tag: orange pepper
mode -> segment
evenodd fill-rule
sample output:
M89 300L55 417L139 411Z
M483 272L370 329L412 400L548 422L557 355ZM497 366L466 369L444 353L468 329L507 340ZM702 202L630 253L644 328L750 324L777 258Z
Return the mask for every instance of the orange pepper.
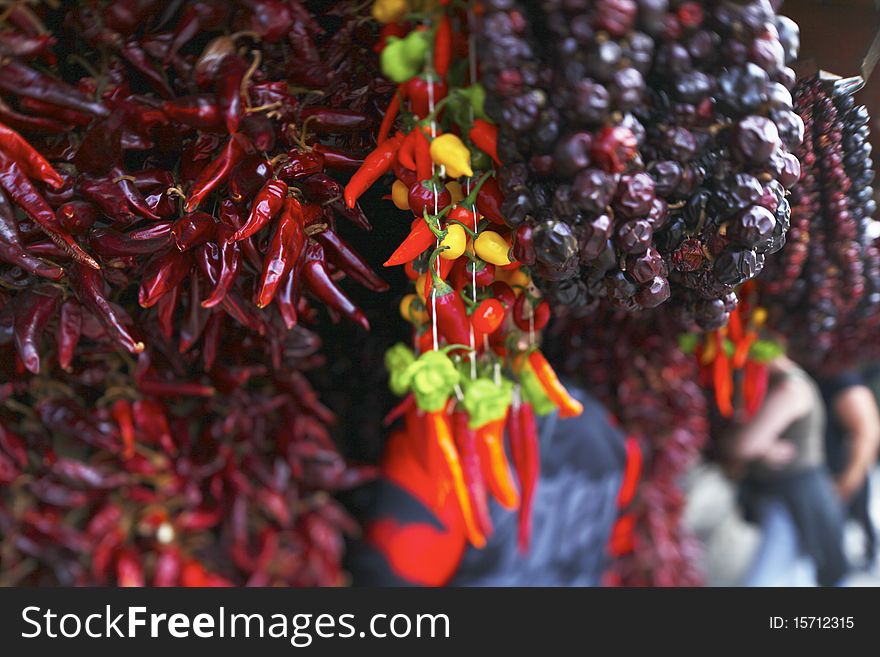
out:
M578 417L583 411L583 405L577 400L571 396L559 380L555 372L540 351L534 350L528 355L528 364L532 369L547 395L559 409L560 418Z
M715 333L716 347L716 352L713 364L713 384L716 402L719 411L723 417L732 417L734 411L732 401L733 393L732 372L729 359L725 350L723 342L724 339L720 331Z
M491 493L504 508L510 510L518 509L520 502L520 496L513 477L503 444L505 418L485 424L477 429L478 450L480 454L481 466L484 478L488 484Z

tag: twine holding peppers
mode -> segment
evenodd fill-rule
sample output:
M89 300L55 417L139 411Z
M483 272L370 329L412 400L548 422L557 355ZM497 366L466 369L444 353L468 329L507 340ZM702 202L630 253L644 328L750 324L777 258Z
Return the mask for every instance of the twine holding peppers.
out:
M477 67L468 37L468 17L444 3L428 3L422 12L413 11L414 3L379 0L373 6L373 16L385 24L380 44L382 73L399 85L378 132L376 149L368 155L343 192L346 205L352 209L366 189L388 174L394 175L389 198L397 208L414 214L409 234L387 259L384 266L403 266L415 289L400 301L400 315L413 326L413 345L397 344L385 353L391 391L405 399L388 421L401 419L427 473L449 484L438 489L455 496L469 543L481 548L493 531L487 503L490 495L505 509L519 511L519 546L527 551L531 531L530 512L537 484L540 458L535 417L557 411L565 418L581 414L582 405L569 395L538 348L540 333L550 319L549 307L533 284L529 270L513 257L520 249L500 210L503 199L495 175L498 130L483 113L484 92L476 77ZM468 49L467 67L455 58Z

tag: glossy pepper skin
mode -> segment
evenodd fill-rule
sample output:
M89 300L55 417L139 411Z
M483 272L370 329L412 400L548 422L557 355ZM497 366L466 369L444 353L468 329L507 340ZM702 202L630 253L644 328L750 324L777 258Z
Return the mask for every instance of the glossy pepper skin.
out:
M494 532L488 505L488 494L481 466L481 461L478 449L478 440L476 431L468 426L468 416L466 412L458 410L452 414L452 430L457 451L460 459L464 480L473 509L476 521L481 532L487 538Z
M478 148L486 153L492 158L496 165L502 165L497 152L498 129L496 125L482 119L475 119L472 127L468 133L468 137Z
M521 492L521 501L518 520L518 545L521 553L529 552L532 524L532 508L540 471L540 455L537 428L533 409L529 403L523 402L512 408L507 423L509 445Z
M313 239L321 243L329 260L342 271L369 290L376 292L383 292L389 290L389 285L378 276L364 259L341 237L332 228L328 228L315 234Z
M403 135L398 133L381 144L365 158L364 163L353 176L345 188L344 193L345 204L350 208L354 208L358 199L370 186L391 169L397 151L403 139Z
M105 293L105 283L101 273L91 268L75 264L68 271L68 277L72 288L83 307L95 316L106 330L108 335L120 346L131 353L139 353L145 349L143 343L135 340L131 335L127 327L127 320L121 312L110 303Z
M310 291L321 301L355 323L369 331L369 322L363 313L334 282L328 270L323 247L317 241L309 240L305 252L305 260L303 266L303 278Z
M505 224L504 218L501 209L504 198L499 185L496 179L493 177L487 179L477 194L476 205L479 213L491 222L501 225Z
M222 225L218 230L219 266L216 283L208 297L201 302L203 308L212 308L222 302L234 281L241 264L241 243L230 241L232 229Z
M242 138L237 135L231 135L220 154L205 167L197 176L184 203L184 211L193 212L206 197L219 186L227 181L234 167L240 162L247 152L247 147L241 142Z
M16 350L21 361L29 372L36 374L40 372L41 362L39 344L48 322L54 314L59 302L61 293L58 288L45 286L27 290L17 301L13 333Z
M284 207L266 252L260 279L257 297L257 306L262 309L271 302L284 278L299 259L305 246L306 238L302 206L296 198L291 197L284 200Z
M4 194L0 190L0 260L21 268L26 271L45 278L56 281L61 279L63 272L61 268L38 258L27 252L21 241L12 207Z
M38 180L56 189L62 188L64 181L47 160L20 135L14 130L0 123L0 149L16 162L24 174L30 178Z
M82 333L82 305L74 298L68 298L61 304L57 334L57 356L59 366L66 371L70 369L74 354Z
M39 72L10 58L0 68L0 88L7 93L44 100L59 105L98 116L107 116L110 112L101 104L93 101L74 87Z
M413 220L409 234L393 253L386 261L383 266L388 267L404 264L412 261L416 258L435 242L435 237L428 224L423 218L418 218Z
M191 269L192 261L192 254L188 251L179 251L175 249L153 258L146 268L139 288L138 299L140 305L144 308L152 307L160 298L182 282Z
M519 507L520 501L520 496L515 484L504 449L503 441L505 420L492 421L477 429L478 447L482 464L484 477L492 494L503 508L513 510Z
M235 241L240 241L254 235L275 218L284 206L285 200L288 190L288 184L281 180L271 180L262 188L255 198L250 213L246 222L231 238Z
M549 364L539 350L533 350L527 357L528 364L539 381L544 392L557 407L561 418L576 417L583 412L583 405L568 393Z
M198 94L190 96L181 97L166 101L162 104L162 110L168 118L177 123L201 130L215 132L221 132L225 130L225 120L216 99L212 96L207 94Z
M449 344L457 344L466 345L470 344L470 322L463 302L459 293L443 281L435 281L433 291L426 296L426 305L431 313L436 307L436 319L439 331Z
M322 108L304 108L300 114L301 118L307 129L315 132L320 135L335 134L346 134L360 132L369 127L370 122L369 117L361 112L351 110Z

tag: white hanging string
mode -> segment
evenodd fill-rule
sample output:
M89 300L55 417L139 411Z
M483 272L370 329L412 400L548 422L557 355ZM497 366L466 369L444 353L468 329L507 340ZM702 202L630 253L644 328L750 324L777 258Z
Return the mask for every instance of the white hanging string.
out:
M428 79L428 107L431 118L430 128L432 139L436 138L436 126L434 113L435 109L435 103L433 81L434 70L429 68ZM436 310L437 306L436 301L437 295L436 286L432 283L431 289L432 309L432 327L433 347L435 351L439 349L439 341L438 324ZM434 213L435 217L439 213L439 209L438 205L439 201L435 178L432 177L432 189L434 197ZM441 267L439 255L436 260L436 269L438 277L440 276ZM436 165L432 163L432 174L436 174ZM440 246L440 241L438 238L435 243L435 248ZM433 53L429 52L428 57L430 62ZM416 126L417 131L422 128Z

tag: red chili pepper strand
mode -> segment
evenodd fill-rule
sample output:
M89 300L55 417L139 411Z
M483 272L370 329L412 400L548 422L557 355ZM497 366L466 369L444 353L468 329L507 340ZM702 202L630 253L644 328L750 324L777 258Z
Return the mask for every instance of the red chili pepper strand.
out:
M327 169L344 173L350 173L354 172L363 165L365 159L353 155L343 150L319 143L314 146L315 150L323 155L324 164Z
M481 150L488 154L499 167L502 164L497 153L498 129L496 125L482 119L475 119L473 125L468 134L469 139Z
M361 256L331 228L327 228L313 237L321 243L329 260L341 270L366 288L375 292L383 292L389 290L389 285L378 276Z
M308 177L299 183L306 196L310 201L327 205L337 215L349 221L362 230L371 231L372 226L360 207L356 202L351 208L342 199L344 192L342 186L333 178L323 173L319 173Z
M114 169L111 173L115 178L113 182L121 189L123 198L127 201L128 205L132 210L143 218L153 220L160 220L159 216L155 214L149 206L141 193L134 184L121 169Z
M366 330L369 330L369 322L363 313L336 285L327 269L323 247L313 240L309 240L305 253L305 258L303 274L306 283L313 294L326 305L361 326Z
M177 219L171 229L171 234L175 244L180 251L192 249L214 238L216 231L216 222L212 216L203 212L195 212Z
M321 403L320 399L308 379L300 372L294 370L289 372L281 383L287 389L293 394L298 406L325 424L332 425L337 421L336 415L328 408Z
M286 160L278 169L277 176L286 182L292 183L300 179L314 174L323 172L324 168L324 155L316 149L309 151L293 151L289 152Z
M248 219L245 223L232 237L232 241L240 241L255 234L275 218L284 206L285 200L288 190L288 184L281 180L271 180L263 187L254 200Z
M532 523L532 506L540 471L540 451L538 441L538 434L533 410L530 404L523 402L511 410L507 426L511 454L517 474L521 496L518 520L518 545L521 553L528 552L530 542Z
M0 55L28 60L33 59L47 52L49 48L57 43L57 39L47 34L31 36L22 33L12 32L2 32L0 35Z
M548 323L550 318L550 308L546 301L540 301L536 306L532 307L532 302L527 299L527 295L523 293L519 295L514 305L513 312L513 318L517 327L524 331L539 331L544 329ZM525 308L528 302L530 308Z
M744 396L745 408L747 417L751 418L760 408L766 396L769 382L769 370L766 364L750 360L746 362L744 374Z
M462 299L456 290L441 280L436 280L433 286L434 299L428 304L429 312L435 312L438 330L448 343L466 345L470 343L470 322Z
M217 281L210 294L201 304L203 308L212 308L222 302L235 279L241 264L241 243L228 241L232 230L222 227L218 234L219 260L219 270L217 274Z
M152 307L162 296L181 283L191 269L192 263L192 256L190 251L182 252L173 250L153 258L144 272L139 289L138 300L141 307L146 308Z
M425 220L421 218L416 218L412 223L410 233L382 266L388 267L399 265L410 262L419 256L430 246L435 242L435 237L433 233Z
M461 463L464 480L474 511L474 515L480 530L484 536L489 537L493 532L493 526L489 510L486 483L483 475L478 447L477 432L468 426L468 414L463 411L455 411L452 416L452 432Z
M479 213L493 223L501 225L505 225L504 219L501 209L504 198L496 179L493 177L486 180L477 195L476 205Z
M81 234L85 232L94 225L98 218L98 212L94 205L85 201L70 201L57 208L55 213L59 223L63 229L72 234Z
M66 123L42 116L36 116L29 114L23 114L14 110L0 98L0 120L16 130L30 133L45 134L62 134L70 131L74 127Z
M135 39L131 38L126 41L120 46L118 50L122 57L144 76L158 94L165 98L174 98L174 93L163 74L159 71Z
M148 193L158 191L164 191L169 187L174 185L174 177L172 173L164 169L158 168L147 168L136 172L129 174L136 187L143 193Z
M369 117L361 112L351 110L324 108L306 108L301 111L300 116L303 123L308 131L312 131L320 135L341 134L347 134L365 131L369 127L370 121Z
M48 322L54 314L60 298L60 291L53 286L26 290L16 304L14 322L14 342L19 357L27 370L34 374L39 373L41 365L39 350L39 342Z
M448 93L448 85L445 80L430 74L423 76L417 76L405 83L406 97L409 101L411 111L418 119L423 119L430 115L436 102L446 97ZM437 117L442 116L442 110Z
M237 55L228 55L222 59L219 65L215 91L218 107L225 123L225 127L230 134L238 132L240 122L244 113L244 109L241 96L241 87L248 67L242 58Z
M452 58L453 35L451 22L449 16L444 14L437 23L434 45L434 68L437 74L442 78L446 78L451 64Z
M141 353L144 349L143 343L134 340L126 327L126 319L109 301L105 295L104 288L104 279L100 272L88 267L76 264L68 270L68 276L71 286L80 302L91 314L97 318L111 338L123 348L132 353Z
M179 286L174 288L167 294L161 297L156 305L157 319L161 334L166 341L171 341L174 331L174 315L178 305L181 291Z
M377 144L382 144L387 140L401 107L401 97L403 89L401 85L391 99L383 117L377 136Z
M414 148L416 164L416 173L419 180L432 180L434 164L430 154L430 143L423 131L416 129L416 136L414 142Z
M297 277L294 272L298 268L295 266L285 277L274 299L286 328L289 330L298 324L297 300Z
M196 210L201 201L219 186L225 182L234 168L246 153L246 148L240 142L240 137L232 134L227 141L221 154L214 159L200 172L195 180L184 204L184 210L189 213Z
M724 339L720 331L715 331L716 352L712 367L713 377L713 384L716 402L719 411L723 417L732 417L734 410L732 404L732 373L728 356L725 348Z
M285 200L284 209L270 241L265 257L260 278L256 304L259 308L263 308L270 304L276 293L284 277L291 269L302 253L307 239L304 228L303 210L297 199L290 197Z
M352 177L344 191L345 204L350 208L354 208L358 199L369 187L390 170L397 151L404 137L398 132L397 134L381 144L365 158L364 164Z
M73 356L80 339L82 330L82 307L76 299L70 298L63 302L61 306L57 334L57 353L59 365L63 370L69 370L72 362Z
M161 226L165 228L165 235L142 239L134 239L131 234L123 233L110 228L101 228L92 230L89 237L90 241L90 247L99 255L103 257L123 257L139 255L151 255L164 249L170 242L170 232L171 222L164 222Z
M0 89L10 94L34 98L98 116L106 116L110 113L104 106L91 100L77 89L67 84L33 69L12 59L7 59L0 67Z
M132 224L138 221L138 217L133 213L127 200L121 188L109 179L90 179L84 178L78 183L78 188L83 197L100 209L102 213L109 217L116 223L126 225Z
M64 186L64 180L45 158L18 133L0 122L0 149L15 161L27 177L41 181L57 190Z
M34 220L55 243L77 261L96 269L100 268L99 264L83 250L71 235L62 229L54 213L43 198L17 166L15 162L0 151L0 188L6 191L15 204L19 206L26 214Z
M135 452L135 429L132 405L129 400L120 398L115 401L111 408L111 413L119 427L123 442L123 449L122 458L129 459L133 457Z
M21 268L26 271L45 278L56 281L62 279L63 273L60 267L41 260L28 253L21 242L12 208L4 194L0 191L0 260Z

